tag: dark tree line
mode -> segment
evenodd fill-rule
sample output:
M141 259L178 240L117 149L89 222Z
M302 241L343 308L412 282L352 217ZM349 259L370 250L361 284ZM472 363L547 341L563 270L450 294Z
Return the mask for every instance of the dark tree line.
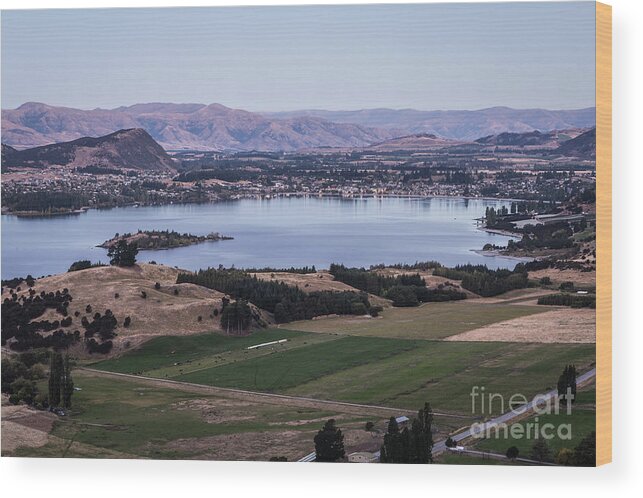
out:
M426 403L424 407L419 410L417 418L413 418L410 423L410 429L406 427L400 428L395 418L391 416L380 453L380 463L406 463L425 464L433 462L432 454L433 442L432 432L433 414L430 404Z
M71 264L67 272L72 272L97 267L102 267L106 265L99 263L93 263L89 260L78 260Z
M262 280L241 270L220 268L214 269L200 270L196 273L180 273L177 278L177 283L192 283L220 291L231 296L237 300L243 300L251 303L274 314L276 322L283 323L297 320L310 319L316 316L331 314L363 314L369 311L371 307L366 294L346 291L342 292L324 291L305 293L297 287L290 286L282 282Z
M574 308L590 308L594 309L596 306L596 297L592 295L584 295L560 293L561 294L556 294L539 297L537 301L539 305L544 305L567 306Z
M330 272L336 280L361 290L390 299L395 307L405 307L418 306L421 302L444 301L467 299L465 294L442 284L436 289L428 289L424 280L418 273L393 276L382 275L375 271L362 268L348 268L343 265L331 264Z
M53 408L62 407L67 409L71 407L71 400L74 390L74 385L71 373L71 362L68 354L63 358L62 354L57 352L52 352L50 358L50 367L48 385L48 398L49 406Z
M528 274L523 267L517 265L514 271L505 269L491 270L485 265L458 265L453 268L440 267L435 270L433 274L456 280L461 280L461 287L484 297L489 297L501 294L511 290L529 287Z

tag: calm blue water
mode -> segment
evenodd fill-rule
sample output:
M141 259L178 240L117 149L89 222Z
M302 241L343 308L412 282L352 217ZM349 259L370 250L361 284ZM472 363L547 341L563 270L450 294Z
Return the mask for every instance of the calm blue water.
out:
M82 259L107 262L106 250L94 247L118 233L133 232L139 229L167 229L196 234L215 232L234 237L231 241L210 242L178 249L139 252L139 261L151 261L192 270L218 265L242 267L283 267L313 265L326 269L332 261L352 266L368 266L372 264L436 260L448 266L463 263L482 263L494 268L514 268L516 259L480 255L472 252L487 243L505 244L509 238L477 230L474 219L483 215L487 206L499 207L507 203L502 201L449 198L409 199L396 198L379 199L281 198L269 200L248 199L227 203L118 208L109 210L91 210L83 214L49 218L24 218L2 215L2 279L31 274L35 277L66 271L72 262Z

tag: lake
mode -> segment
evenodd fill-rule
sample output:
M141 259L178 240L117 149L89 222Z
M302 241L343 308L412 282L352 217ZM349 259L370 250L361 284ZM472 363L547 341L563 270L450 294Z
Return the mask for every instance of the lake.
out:
M411 199L407 198L355 199L294 197L271 199L247 199L219 203L116 208L107 210L90 210L81 214L55 217L21 218L10 215L2 215L2 279L30 274L36 277L64 272L75 260L88 259L108 263L106 250L95 246L119 233L134 232L140 229L166 229L201 235L216 231L235 240L210 242L167 250L139 252L138 261L152 261L191 270L220 265L242 267L284 267L314 265L318 268L327 268L333 262L354 266L369 266L373 264L436 260L447 266L465 263L485 264L493 268L513 268L518 260L504 257L480 255L472 251L481 249L487 243L505 245L510 238L478 230L475 219L483 216L487 205L497 208L510 203L506 201L452 198Z

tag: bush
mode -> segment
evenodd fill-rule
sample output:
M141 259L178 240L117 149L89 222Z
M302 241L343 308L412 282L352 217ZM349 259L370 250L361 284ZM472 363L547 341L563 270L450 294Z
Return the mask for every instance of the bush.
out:
M131 323L131 319L130 316L127 316L124 320L123 325L126 329L127 328L129 327Z
M161 286L159 282L156 282L154 287L156 290L160 290L161 288Z
M516 446L512 446L507 449L506 453L506 457L511 460L515 460L519 455L519 450Z

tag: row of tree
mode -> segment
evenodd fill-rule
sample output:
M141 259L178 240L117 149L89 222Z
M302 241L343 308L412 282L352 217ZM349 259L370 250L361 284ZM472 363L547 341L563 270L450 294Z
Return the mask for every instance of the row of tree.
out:
M434 274L440 276L456 280L461 280L461 286L465 289L484 297L489 297L501 294L511 290L523 288L529 286L528 274L523 267L516 266L513 271L506 269L491 270L485 265L475 265L467 264L465 265L459 265L453 268L440 267L435 269Z
M537 301L539 305L568 306L574 308L596 308L596 299L595 295L584 295L564 293L541 296Z
M390 418L387 432L384 437L384 442L380 451L380 463L410 463L422 464L433 463L432 453L433 443L432 431L433 413L429 404L425 403L424 407L419 410L417 418L411 419L410 428L406 426L401 429L394 416Z
M298 320L310 319L316 316L331 314L364 314L370 311L371 306L365 293L321 291L308 293L279 281L268 281L259 279L242 270L220 268L211 268L193 273L180 273L177 278L177 283L192 283L220 291L231 296L235 299L249 302L260 308L273 313L277 322L282 323Z
M366 270L365 268L349 268L339 264L331 264L330 272L336 280L361 290L390 299L395 307L408 307L417 306L423 302L437 302L466 299L466 294L450 286L441 285L434 289L427 288L426 283L419 273L390 276L381 274L375 269Z

